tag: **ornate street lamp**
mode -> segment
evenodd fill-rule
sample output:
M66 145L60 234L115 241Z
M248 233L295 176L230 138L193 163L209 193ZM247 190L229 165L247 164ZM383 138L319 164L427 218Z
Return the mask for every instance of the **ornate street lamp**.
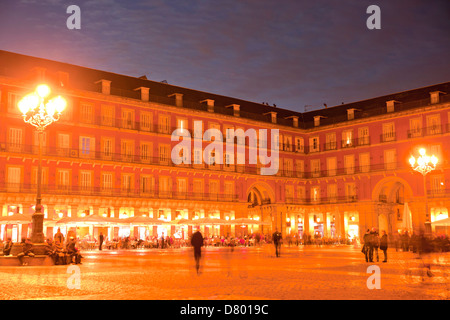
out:
M18 106L23 116L24 122L32 125L37 129L39 141L38 153L39 157L37 177L37 192L35 212L32 216L32 224L31 241L34 243L44 243L43 225L44 215L42 212L41 197L42 163L42 147L43 133L46 127L56 121L58 121L67 104L66 100L60 96L50 98L51 89L46 85L42 84L36 87L35 92L28 94L19 101Z
M429 213L428 206L428 196L426 186L426 175L430 172L436 169L436 166L439 160L435 155L428 156L426 153L426 149L422 148L418 150L420 155L417 159L413 156L410 157L409 162L413 170L414 170L422 174L423 178L423 183L425 199L425 205L426 215L430 214Z

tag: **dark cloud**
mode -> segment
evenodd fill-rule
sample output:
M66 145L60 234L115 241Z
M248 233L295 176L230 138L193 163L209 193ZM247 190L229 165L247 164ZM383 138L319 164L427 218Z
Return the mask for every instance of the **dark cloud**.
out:
M282 107L302 111L304 105L322 106L351 102L440 82L448 81L449 67L448 58L449 46L448 37L450 10L446 1L376 1L381 8L382 30L370 30L366 29L366 8L373 3L366 1L344 1L254 0L242 1L232 0L210 1L199 0L185 1L134 1L102 0L76 1L82 11L82 30L67 30L66 25L66 8L75 1L12 1L7 0L0 3L0 47L3 49L134 76L146 75L153 80L167 80L172 84L259 102L266 101Z

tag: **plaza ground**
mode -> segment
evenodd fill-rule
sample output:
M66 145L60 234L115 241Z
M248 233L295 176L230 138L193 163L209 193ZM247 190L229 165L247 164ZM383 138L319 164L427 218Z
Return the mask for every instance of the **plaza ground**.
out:
M83 263L80 267L80 289L70 289L68 285L72 272L68 271L68 266L40 266L0 267L0 299L5 300L43 299L60 300L271 300L330 300L341 299L376 300L380 299L393 300L448 300L450 296L450 253L431 254L433 278L427 276L421 260L411 252L397 252L390 248L388 263L382 263L382 255L380 251L380 262L366 263L360 248L349 246L329 246L283 247L281 257L276 258L272 246L267 245L260 247L240 247L236 248L208 247L203 249L200 274L195 272L192 248L101 251L96 250L83 252ZM372 274L366 271L370 265L379 265L381 273L381 289L369 289L366 282Z

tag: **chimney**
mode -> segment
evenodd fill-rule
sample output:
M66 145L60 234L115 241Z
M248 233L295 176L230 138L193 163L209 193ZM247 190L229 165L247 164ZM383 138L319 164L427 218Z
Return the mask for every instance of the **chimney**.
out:
M397 103L400 101L392 100L388 100L390 101L386 101L387 112L390 113L390 112L394 112L395 110L395 103Z
M314 116L314 126L316 127L320 126L320 118L323 116Z
M439 91L433 91L435 92L430 92L430 103L432 104L436 104L440 102L440 94L445 94L445 92Z
M101 83L102 85L102 93L108 95L110 94L110 90L111 86L110 87L111 81L103 79L96 82L94 83Z
M206 99L199 102L202 103L206 102L208 107L208 112L214 112L214 100L210 99Z
M175 93L170 95L167 97L171 97L174 96L175 98L175 105L178 107L183 107L183 94L177 93Z
M271 112L264 113L264 115L270 114L271 116L271 122L273 123L277 123L277 112L275 112L271 111Z
M225 107L229 108L227 107L233 107L233 115L237 117L241 116L240 115L240 105L236 104L232 104Z
M140 90L141 98L142 101L148 102L149 100L149 92L150 88L146 87L139 87L133 90L136 91Z
M298 118L300 117L296 116L290 116L285 119L287 119L292 118L293 122L293 127L298 128Z

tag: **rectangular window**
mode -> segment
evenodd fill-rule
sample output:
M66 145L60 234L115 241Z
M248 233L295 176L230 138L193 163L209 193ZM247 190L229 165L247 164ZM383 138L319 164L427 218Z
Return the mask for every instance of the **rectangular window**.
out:
M369 129L368 127L362 127L358 129L358 145L368 145L370 144Z
M171 194L172 186L172 182L171 177L164 176L160 176L159 179L159 195L163 197L169 197Z
M290 151L288 152L292 151L292 137L290 136L284 136L284 150L286 151Z
M20 189L21 182L22 176L20 167L8 167L7 174L7 187L8 191L18 192Z
M295 140L295 151L300 153L304 153L304 139L301 137L296 137Z
M127 129L134 129L135 127L135 121L134 114L134 110L126 109L122 109L122 128Z
M122 140L121 143L121 151L122 159L126 161L132 161L134 156L134 142L130 140Z
M297 195L299 202L304 202L306 199L305 187L304 186L301 186L297 187Z
M111 159L113 155L113 150L114 142L113 138L103 138L102 136L102 155L104 159Z
M287 203L293 203L294 201L294 186L290 185L285 185L285 198Z
M234 191L234 182L232 182L226 181L224 184L224 191L225 199L230 200L232 198Z
M426 117L427 125L427 134L430 135L440 134L441 132L441 128L440 115L438 114L434 115L430 115Z
M176 182L177 184L177 196L180 197L186 197L187 193L187 179L185 178L177 178Z
M416 118L410 119L410 128L409 132L408 137L409 138L419 137L422 136L422 118L420 117L418 118Z
M101 188L106 191L112 191L113 187L113 173L102 173Z
M337 161L336 157L329 157L331 158L327 158L327 166L328 176L334 176L336 175Z
M80 190L83 191L90 191L92 183L92 172L90 171L80 171L79 178L80 179L79 182Z
M311 173L312 177L320 177L320 159L314 159L316 160L311 160Z
M347 199L350 201L355 201L356 199L356 188L355 183L346 183L345 186L345 190Z
M342 148L351 147L353 146L353 130L346 130L342 132Z
M326 139L325 150L336 150L337 147L336 142L336 133L332 132L334 133L330 133L326 134Z
M101 125L113 127L115 125L114 120L115 119L114 114L114 107L109 105L102 105L101 108Z
M20 112L20 111L17 105L20 100L19 94L10 92L8 92L8 112L10 113L14 113L19 114Z
M68 156L70 153L70 134L60 133L57 135L58 156L59 155L64 156Z
M327 187L327 193L328 201L334 203L332 202L336 202L337 198L337 184L328 184Z
M154 189L154 180L153 176L146 175L142 175L144 176L141 176L141 192L145 193L146 194L153 193Z
M382 126L382 134L381 141L384 142L394 141L396 138L395 129L395 125L392 121L392 123L384 123Z
M157 130L161 133L168 134L170 133L170 117L167 115L160 114L158 120L158 126L159 130Z
M355 159L354 155L348 155L344 156L344 165L346 174L354 174L355 170L354 171L355 163Z
M93 105L85 103L81 103L80 106L80 122L87 123L93 123L94 113L94 109Z
M171 146L162 144L160 145L159 146L159 159L161 164L167 164L169 163L170 155L170 147Z
M432 194L440 194L445 192L444 176L440 175L430 176L431 190Z
M217 199L218 195L220 191L220 185L218 180L210 180L209 183L209 191L210 195L213 199Z
M387 170L391 170L396 169L397 160L396 157L396 150L394 149L390 149L392 150L385 150L384 154L385 160L385 169Z
M95 138L80 136L80 156L82 157L91 158L89 157L94 157L95 153Z
M133 186L133 175L131 174L122 174L122 191L130 192L132 190Z
M68 170L58 170L57 173L57 186L58 190L68 190L70 187L70 171Z
M311 189L311 201L314 202L319 202L320 200L320 186L313 186Z
M315 152L319 152L320 151L319 142L319 137L311 137L309 140L309 152L311 153Z
M140 117L140 129L144 131L154 131L152 130L153 124L153 114L149 112L141 112Z
M141 142L141 150L140 154L141 158L141 161L148 163L151 162L152 154L152 143L148 142Z
M366 173L370 171L370 153L361 153L359 156L359 164L360 172L362 172Z
M296 171L297 177L302 178L304 177L304 160L296 160L295 163L296 167Z
M9 131L8 147L8 151L15 152L21 152L23 147L23 129L15 128L10 128Z
M292 176L293 174L293 160L291 159L284 159L283 164L283 171L285 176Z
M203 179L194 179L193 182L193 189L192 193L194 198L197 199L203 199L204 197L204 183Z

